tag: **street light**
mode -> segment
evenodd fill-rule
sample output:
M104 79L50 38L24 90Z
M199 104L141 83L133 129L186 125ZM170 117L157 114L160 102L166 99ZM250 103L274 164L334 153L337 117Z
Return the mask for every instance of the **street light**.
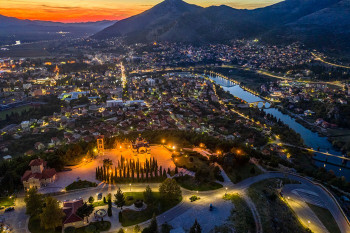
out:
M129 184L130 188L130 192L131 190L131 183Z
M227 190L228 188L226 186L225 190L226 188L225 195L227 195Z

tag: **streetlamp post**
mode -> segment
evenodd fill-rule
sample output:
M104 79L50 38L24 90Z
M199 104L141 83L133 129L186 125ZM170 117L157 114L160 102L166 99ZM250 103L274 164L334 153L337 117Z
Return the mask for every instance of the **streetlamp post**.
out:
M131 191L131 183L129 184L130 188L130 193Z

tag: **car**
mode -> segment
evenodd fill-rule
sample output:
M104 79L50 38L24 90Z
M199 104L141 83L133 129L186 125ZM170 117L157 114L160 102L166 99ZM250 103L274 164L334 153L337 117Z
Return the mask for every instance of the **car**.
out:
M103 194L102 193L98 193L97 198L98 200L102 200L102 196Z
M9 212L14 211L15 208L13 207L9 207L5 209L5 212Z

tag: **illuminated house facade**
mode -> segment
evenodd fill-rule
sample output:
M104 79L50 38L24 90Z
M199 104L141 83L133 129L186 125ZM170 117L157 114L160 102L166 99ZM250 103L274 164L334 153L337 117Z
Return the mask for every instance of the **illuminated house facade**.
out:
M31 170L27 170L22 177L21 181L22 181L24 188L26 191L33 187L37 189L47 185L47 184L52 183L56 180L57 174L55 169L50 169L46 167L46 161L45 161L41 159L36 159L31 161L29 165L31 168Z

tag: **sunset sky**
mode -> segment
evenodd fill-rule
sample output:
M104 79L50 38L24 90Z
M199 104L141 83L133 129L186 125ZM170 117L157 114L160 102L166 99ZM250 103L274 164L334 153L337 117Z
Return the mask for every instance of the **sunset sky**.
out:
M0 14L2 15L14 17L22 19L42 20L66 22L80 22L104 20L104 19L111 20L122 19L139 13L162 1L163 0L0 0ZM245 8L249 9L261 7L275 3L281 0L211 0L186 0L186 2L199 5L206 7L212 5L218 5L225 4L237 8Z

